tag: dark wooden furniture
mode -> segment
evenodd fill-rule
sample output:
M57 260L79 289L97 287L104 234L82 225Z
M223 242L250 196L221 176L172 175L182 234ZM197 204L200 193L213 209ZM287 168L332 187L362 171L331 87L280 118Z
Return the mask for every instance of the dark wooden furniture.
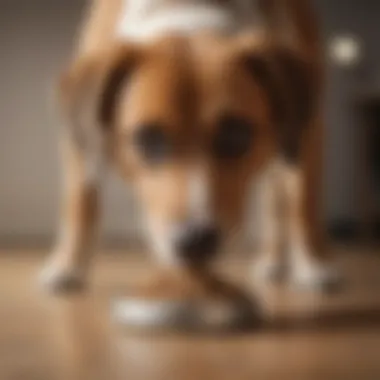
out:
M360 149L358 172L358 179L360 183L360 195L359 195L361 236L368 241L378 240L380 237L380 142L380 88L379 90L365 93L358 94L355 100L355 104L359 123L358 141Z

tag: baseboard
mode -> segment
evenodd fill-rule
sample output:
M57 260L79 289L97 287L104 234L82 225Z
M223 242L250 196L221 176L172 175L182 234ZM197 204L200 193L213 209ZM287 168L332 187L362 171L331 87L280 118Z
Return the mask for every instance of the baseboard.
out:
M362 232L362 227L361 223L357 220L348 218L343 218L334 220L328 224L328 231L329 237L333 240L337 241L350 242L354 242L363 239ZM369 236L367 236L367 239L375 241L380 241L380 215L378 218L374 218L372 225L368 228L369 232Z

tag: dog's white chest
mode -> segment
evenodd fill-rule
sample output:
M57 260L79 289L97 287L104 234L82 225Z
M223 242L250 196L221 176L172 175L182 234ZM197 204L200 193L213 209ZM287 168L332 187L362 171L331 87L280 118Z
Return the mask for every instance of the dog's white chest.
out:
M171 7L159 5L156 0L125 0L124 8L121 15L116 31L118 37L131 40L143 41L158 37L164 34L173 32L185 34L202 30L224 32L232 32L243 27L244 21L227 8L210 4L203 0L183 2L179 2Z

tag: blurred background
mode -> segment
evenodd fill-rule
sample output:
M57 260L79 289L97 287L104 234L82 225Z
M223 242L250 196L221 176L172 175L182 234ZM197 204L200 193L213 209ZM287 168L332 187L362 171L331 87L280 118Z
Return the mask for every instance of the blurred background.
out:
M70 56L86 0L0 0L0 43L1 49L0 72L0 174L0 245L46 244L51 241L56 231L59 201L60 166L57 145L59 121L55 112L53 98L53 85L58 73ZM380 2L373 0L315 0L315 6L319 10L325 44L328 80L325 117L326 123L324 208L323 212L326 228L335 239L366 239L370 241L379 236L380 210L380 69L379 28ZM124 243L134 241L139 235L138 211L132 197L117 179L113 178L106 191L105 208L104 237L106 241Z

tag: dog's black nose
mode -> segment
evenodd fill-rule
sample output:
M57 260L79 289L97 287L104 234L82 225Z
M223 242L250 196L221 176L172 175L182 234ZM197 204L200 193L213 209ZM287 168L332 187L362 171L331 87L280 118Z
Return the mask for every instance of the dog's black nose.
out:
M176 250L181 259L187 262L194 263L201 263L209 260L215 255L219 247L220 239L220 232L216 227L207 225L188 224L183 226L182 226L176 237Z

